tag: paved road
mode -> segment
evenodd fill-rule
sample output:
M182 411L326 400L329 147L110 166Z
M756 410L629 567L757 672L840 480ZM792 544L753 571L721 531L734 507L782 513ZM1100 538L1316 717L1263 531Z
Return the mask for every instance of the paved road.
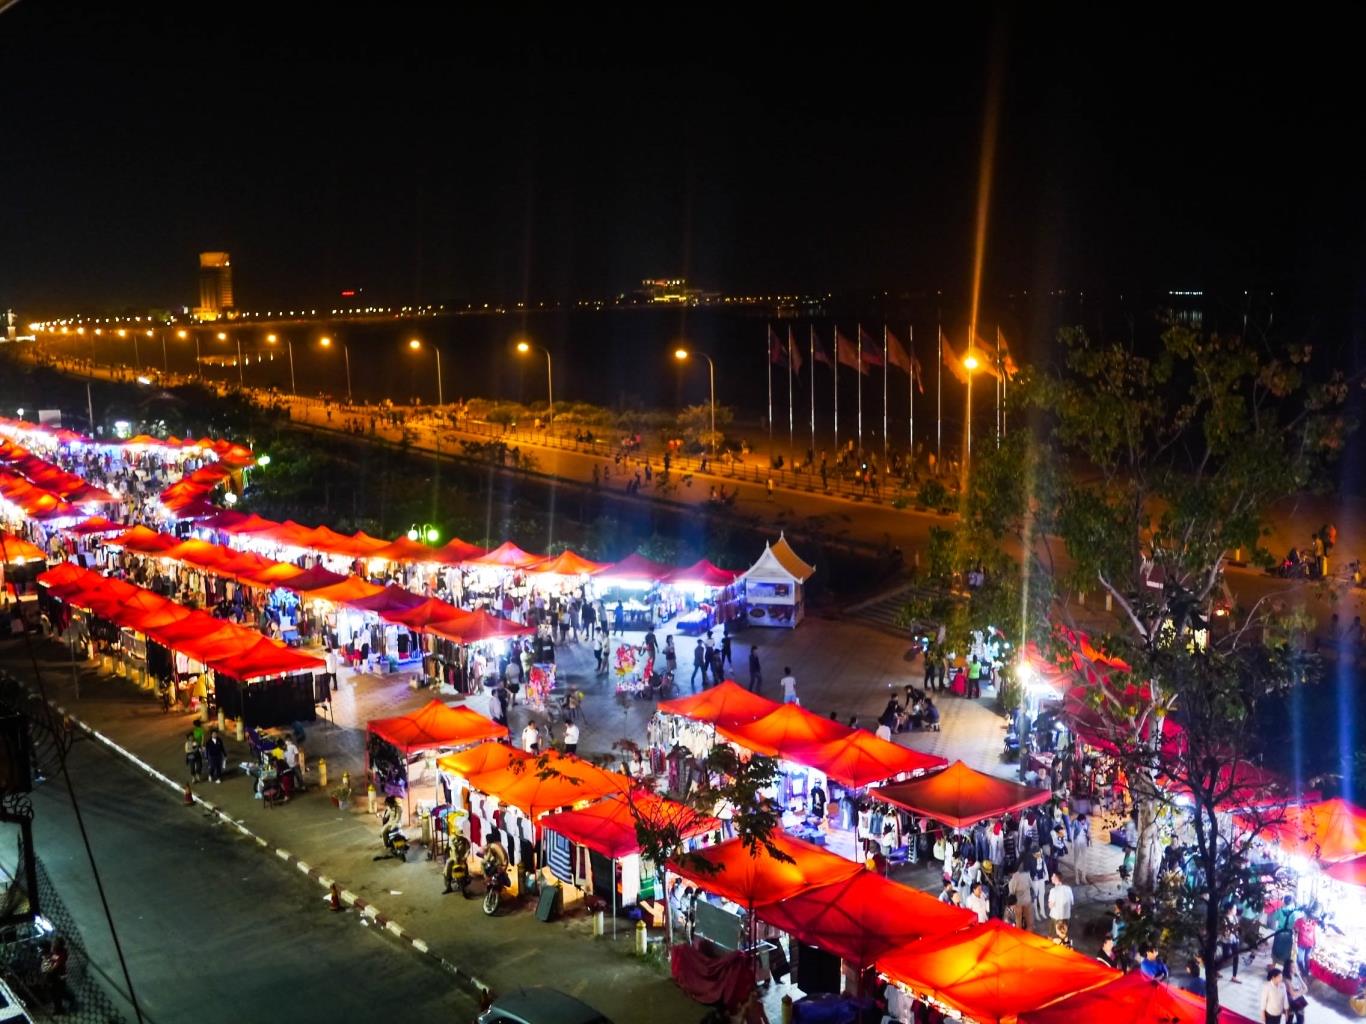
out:
M234 1024L251 1018L305 1024L379 1018L400 1012L407 1020L471 1021L475 1007L445 973L362 925L354 912L328 913L315 883L287 871L235 833L211 824L168 799L165 790L92 741L79 741L68 761L146 1021L158 1023ZM63 782L54 778L34 793L37 847L61 896L75 915L92 958L112 976L118 967Z

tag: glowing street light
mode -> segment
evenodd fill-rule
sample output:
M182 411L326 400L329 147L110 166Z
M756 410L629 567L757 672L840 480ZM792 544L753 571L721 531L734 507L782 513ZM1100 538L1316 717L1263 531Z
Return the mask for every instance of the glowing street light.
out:
M440 533L437 527L430 523L424 523L420 526L414 523L407 532L408 539L413 542L422 541L430 545L434 545L440 540Z
M244 383L243 362L241 348L240 337L236 337L237 363L237 367L239 371L239 388L244 389ZM216 336L218 341L224 341L228 340L228 333L221 331Z
M716 431L715 426L715 408L714 363L711 357L705 353L699 352L695 354L707 360L709 368L710 412L710 447L712 456L715 456ZM685 362L694 354L684 347L678 347L673 354L678 361Z
M443 376L440 349L433 344L432 349L435 354L437 373L438 399L438 407L444 407ZM423 349L423 342L417 338L411 338L408 343L409 349L415 352Z
M292 341L286 339L290 370L291 384L291 394L297 397L294 362L292 350ZM266 337L267 344L276 345L279 339L275 333L269 333Z
M196 353L196 358L197 376L202 380L203 378L202 359L200 351L200 342L199 333L195 332L194 338ZM187 340L190 334L184 329L179 329L176 333L178 340Z
M547 421L552 420L554 412L553 405L553 377L551 355L548 350L542 346L536 345L526 340L520 340L515 348L519 353L525 355L530 353L533 348L538 349L544 353L547 361L547 376L548 398Z
M349 347L342 341L346 374L347 392L347 403L351 405L352 399L351 376L349 362ZM333 344L333 339L328 336L323 336L320 340L319 345L326 349L330 349Z
M963 364L968 373L968 378L966 386L966 440L964 458L964 474L966 475L968 463L971 456L972 432L972 373L980 366L979 361L970 348L963 360Z

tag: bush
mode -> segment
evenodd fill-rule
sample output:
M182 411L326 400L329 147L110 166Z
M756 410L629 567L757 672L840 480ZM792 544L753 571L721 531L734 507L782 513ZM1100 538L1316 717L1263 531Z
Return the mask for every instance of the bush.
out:
M949 493L943 484L936 479L929 479L921 486L917 498L919 504L927 508L936 509L945 507L949 502Z

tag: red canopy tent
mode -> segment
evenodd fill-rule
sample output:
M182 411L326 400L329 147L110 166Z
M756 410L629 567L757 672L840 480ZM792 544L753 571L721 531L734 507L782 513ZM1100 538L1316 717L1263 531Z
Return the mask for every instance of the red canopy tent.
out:
M466 614L461 608L435 598L428 598L408 609L393 611L384 611L380 613L384 619L416 629L421 629L435 622L446 622L457 620Z
M1096 960L1037 935L993 919L963 931L920 940L877 959L876 967L882 974L961 1013L978 1024L1015 1024L1023 1013L1043 1007L1063 997L1103 985L1118 978L1119 973Z
M208 666L218 672L243 681L269 676L316 670L324 666L324 660L289 647L268 637L260 636L257 642L240 652L223 658L206 662Z
M630 777L600 768L574 755L553 753L545 755L545 768L541 768L540 759L519 762L501 770L487 771L470 778L471 787L518 808L533 820L550 811L626 791L634 784Z
M763 717L783 706L748 690L729 679L720 684L691 695L662 702L658 706L659 711L721 726L737 726Z
M377 612L402 611L409 610L423 603L426 599L419 595L393 584L389 584L377 593L366 597L356 599L348 602L350 606L361 610Z
M320 565L315 565L281 581L280 585L297 592L310 592L333 586L348 579L346 575L333 572L324 568Z
M638 553L632 553L622 560L606 568L599 575L599 579L638 580L652 582L661 581L675 571L675 567L654 561Z
M217 524L213 527L233 535L264 535L279 528L280 524L274 521L266 519L253 512L233 522L224 522Z
M282 523L274 524L268 529L257 532L257 537L288 547L313 550L316 530L291 520L287 520Z
M125 530L107 543L112 545L122 547L128 550L146 554L158 554L176 546L178 542L175 537L151 529L141 524Z
M806 943L830 952L862 969L871 965L880 957L921 938L942 935L967 928L977 920L972 911L944 903L924 893L863 869L846 880L808 889L783 900L754 907L756 917Z
M312 589L307 592L308 599L327 601L340 604L350 604L356 600L374 597L384 592L384 586L372 583L350 574L336 583ZM295 577L284 585L291 589L295 589L295 581L303 577Z
M714 588L718 588L732 585L739 573L721 569L704 557L692 565L670 573L662 582L670 584L697 585Z
M39 577L38 582L48 587L50 592L59 597L62 590L84 580L90 573L74 562L64 561L49 569Z
M782 832L775 832L770 839L772 846L790 860L778 861L761 843L752 854L738 837L697 852L685 862L670 862L669 869L707 891L724 897L744 906L759 906L778 902L815 887L845 881L865 870L863 866ZM711 865L713 870L700 867L698 861Z
M1133 971L1117 980L1058 1001L1042 1009L1018 1014L1019 1024L1076 1024L1088 1021L1103 1021L1107 1024L1204 1024L1207 1018L1205 999L1169 984L1148 978L1140 971ZM1220 1024L1252 1024L1249 1018L1221 1006L1218 1018Z
M486 549L462 540L456 537L442 547L433 552L436 561L442 564L451 565L458 565L486 554Z
M525 569L545 560L545 556L532 554L521 549L511 541L507 542L481 556L466 559L466 564L477 566L512 569Z
M287 562L270 562L258 572L244 575L248 581L264 586L281 586L288 587L290 581L304 574L305 570L298 566Z
M0 549L0 562L13 563L28 561L46 561L46 555L41 548L22 538L8 532L0 531L0 540L4 541Z
M368 731L381 737L406 754L429 749L461 747L486 740L507 737L508 729L465 707L450 707L435 698L422 708L407 715L370 720L367 724Z
M643 790L637 790L629 798L625 795L612 795L580 809L549 815L541 820L540 825L613 859L640 852L636 829L637 818L663 826L677 826L681 838L695 837L720 828L720 821L682 804Z
M759 719L733 726L717 726L718 733L757 753L770 756L786 756L790 751L836 740L847 739L853 731L844 725L808 711L795 704L783 704L777 709Z
M494 616L482 609L471 612L466 612L451 621L429 623L423 628L427 631L459 643L476 643L491 639L525 636L535 632L535 626L520 624Z
M529 570L534 573L567 576L594 575L608 568L608 563L594 562L584 558L571 550L566 550L559 555L536 565Z
M1366 854L1347 860L1335 862L1327 867L1323 873L1339 881L1358 886L1366 886Z
M1315 803L1286 807L1279 821L1261 828L1261 836L1285 854L1305 857L1326 864L1354 859L1366 852L1366 811L1340 798ZM1236 814L1235 821L1240 827L1250 828L1253 823Z
M365 558L404 563L424 563L437 561L436 550L420 542L411 540L406 536L402 536L381 547L368 552Z
M956 828L965 828L983 820L1045 803L1051 798L1051 791L1027 787L974 770L959 760L942 771L926 777L869 790L870 796Z
M532 755L504 743L487 742L466 750L439 758L438 765L441 769L470 780L482 774L504 770L512 763L530 759Z
M858 729L847 737L809 746L801 746L787 751L784 756L797 763L820 770L830 778L849 788L860 789L902 774L918 773L944 768L948 762L942 758L883 740L864 729Z
M373 552L388 545L390 541L380 538L371 536L362 531L358 531L349 538L349 546L345 552L355 557L367 557Z

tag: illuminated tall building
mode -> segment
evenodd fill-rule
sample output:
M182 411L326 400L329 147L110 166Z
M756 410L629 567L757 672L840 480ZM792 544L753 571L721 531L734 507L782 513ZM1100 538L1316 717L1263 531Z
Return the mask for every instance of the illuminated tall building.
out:
M199 305L194 312L195 318L204 322L230 316L234 308L230 254L226 252L200 252L199 257Z

